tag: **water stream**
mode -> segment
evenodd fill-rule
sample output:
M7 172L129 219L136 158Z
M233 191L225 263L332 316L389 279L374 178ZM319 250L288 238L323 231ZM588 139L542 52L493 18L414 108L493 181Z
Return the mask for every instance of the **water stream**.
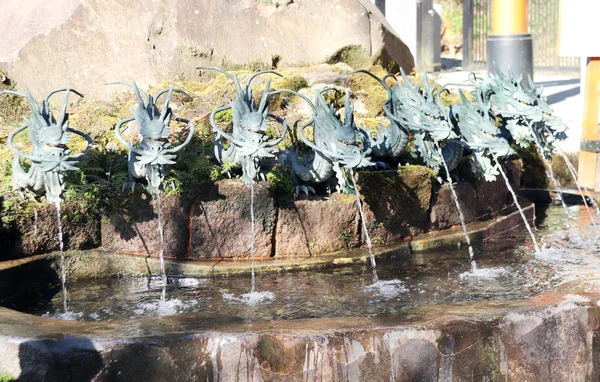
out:
M536 254L540 254L540 249L534 234L530 225L518 201L517 196L508 179L499 161L498 157L494 156L494 159L496 163L496 166L503 178L507 187L513 198L515 205L518 209L523 221L530 236L535 249ZM568 209L564 212L568 214Z
M250 218L251 222L250 243L251 269L251 288L249 293L242 294L240 297L236 297L234 293L223 293L222 297L226 300L234 302L240 302L252 306L261 303L271 301L275 299L275 294L269 291L257 292L256 289L255 260L255 210L254 212L255 204L255 192L254 183L250 183Z
M557 192L558 197L561 203L562 207L565 212L568 212L568 210L562 194L560 191L560 185L556 178L552 169L551 165L549 165L545 159L545 156L541 144L537 138L536 134L533 132L533 128L529 127L532 129L531 137L532 136L534 140L534 145L536 148L546 169L546 174L551 180Z
M375 258L372 251L372 244L370 236L367 229L367 225L362 204L360 197L360 193L358 188L353 170L350 170L350 177L352 181L355 193L357 206L360 215L362 230L365 236L365 240L369 252L373 283L363 287L362 290L367 293L375 293L384 298L393 299L391 298L396 298L400 295L406 293L408 290L400 279L380 280L377 271Z
M63 310L66 315L68 310L67 303L66 273L64 261L64 251L63 235L61 217L61 208L60 201L56 201L55 204L57 220L57 225L58 229L57 231L59 247L60 255L60 262L61 278L63 301Z
M164 230L162 222L162 218L161 199L160 191L156 191L157 211L157 216L159 236L160 240L159 247L159 257L161 277L163 283L166 288L167 278L165 270L164 259ZM162 295L164 301L165 297L166 297L164 292Z
M473 273L477 271L477 267L476 263L474 259L474 253L466 226L465 218L460 205L459 200L453 185L452 180L449 169L443 157L443 153L441 149L437 143L435 145L438 152L441 158L444 168L446 172L447 180L450 187L451 193L458 212L463 232L468 248L471 267L471 270Z
M251 294L255 292L255 231L255 225L254 202L255 196L254 187L254 183L250 183L250 207L251 229L250 247L251 261Z
M34 206L33 210L34 216L34 236L37 237L38 231L38 227L37 223L38 219L38 213L36 208Z
M600 210L594 198L589 195L587 189L583 189L585 192L585 196L580 185L577 172L571 163L566 155L560 149L558 152L563 159L576 185L581 196L592 223L595 227L595 221L589 207L587 203L586 196L590 201L596 210L596 214L600 214Z

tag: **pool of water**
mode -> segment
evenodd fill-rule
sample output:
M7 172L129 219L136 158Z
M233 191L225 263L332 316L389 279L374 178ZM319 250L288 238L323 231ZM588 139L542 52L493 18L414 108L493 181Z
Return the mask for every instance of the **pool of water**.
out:
M589 275L589 264L597 259L600 248L597 238L600 230L592 226L586 212L579 206L570 207L568 215L559 207L552 206L538 213L536 236L543 245L541 253L536 255L522 226L474 245L479 272L471 274L467 247L409 255L405 253L378 260L375 274L369 264L282 273L257 273L255 293L249 294L251 283L250 276L203 278L169 277L166 286L160 277L119 277L75 280L67 283L68 295L67 312L64 311L61 285L28 291L0 302L2 306L32 314L72 320L95 321L130 319L198 312L231 316L249 322L260 320L283 320L324 317L370 316L400 312L410 308L424 305L488 299L500 300L530 297L564 282Z

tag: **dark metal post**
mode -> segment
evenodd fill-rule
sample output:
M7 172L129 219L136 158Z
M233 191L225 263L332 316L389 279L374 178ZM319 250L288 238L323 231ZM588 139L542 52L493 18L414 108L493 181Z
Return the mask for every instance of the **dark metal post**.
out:
M462 50L463 54L462 63L463 69L468 69L472 64L472 47L473 25L473 0L463 0L463 39Z

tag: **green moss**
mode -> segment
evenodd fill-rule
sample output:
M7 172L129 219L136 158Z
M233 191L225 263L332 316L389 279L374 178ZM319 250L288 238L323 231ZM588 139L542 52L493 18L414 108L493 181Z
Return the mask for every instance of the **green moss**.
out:
M498 349L496 344L494 340L486 341L483 348L482 356L483 360L486 370L486 375L489 381L492 382L500 381L501 374L500 370L500 366L498 354Z
M350 77L351 79L350 88L352 92L358 95L363 99L365 107L367 111L366 118L374 118L383 114L383 103L388 97L387 91L379 83L369 76L362 74L354 74ZM369 69L372 73L381 78L388 73L380 66L374 66ZM391 81L388 85L392 85Z
M280 164L273 167L266 177L269 184L271 192L275 195L284 195L289 194L292 189L293 185L292 179L289 170Z
M529 188L548 188L549 183L544 162L535 147L532 145L528 148L516 147L512 146L519 156L523 161L523 172L521 178L521 186Z
M21 116L25 114L29 108L25 99L21 97L9 94L0 95L0 126L7 126L5 125L13 126L22 122ZM0 82L0 92L6 90L17 91L15 82L11 81L5 73L0 72L0 77L7 77L7 78L4 82Z
M576 185L572 175L569 170L565 161L560 155L556 155L552 157L551 164L554 175L560 185L565 186L574 186ZM578 153L566 153L567 158L576 170L578 167Z
M6 382L17 381L12 376L5 374L0 374L0 382Z
M342 62L346 64L355 69L365 68L371 65L370 55L364 47L360 45L350 45L342 48L335 52L331 57L326 60L326 63L330 64L334 64Z

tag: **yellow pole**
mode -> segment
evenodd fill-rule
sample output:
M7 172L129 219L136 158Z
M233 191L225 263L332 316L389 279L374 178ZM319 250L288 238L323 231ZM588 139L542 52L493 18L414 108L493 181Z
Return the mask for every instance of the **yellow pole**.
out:
M496 35L517 34L527 34L527 0L493 0L492 5L492 34Z
M582 132L582 149L579 155L579 180L582 186L596 191L600 191L600 179L597 177L600 172L599 154L593 150L585 152L583 143L590 143L597 142L600 138L600 134L598 121L600 98L600 57L593 57L587 65L586 70L584 97L584 110Z

